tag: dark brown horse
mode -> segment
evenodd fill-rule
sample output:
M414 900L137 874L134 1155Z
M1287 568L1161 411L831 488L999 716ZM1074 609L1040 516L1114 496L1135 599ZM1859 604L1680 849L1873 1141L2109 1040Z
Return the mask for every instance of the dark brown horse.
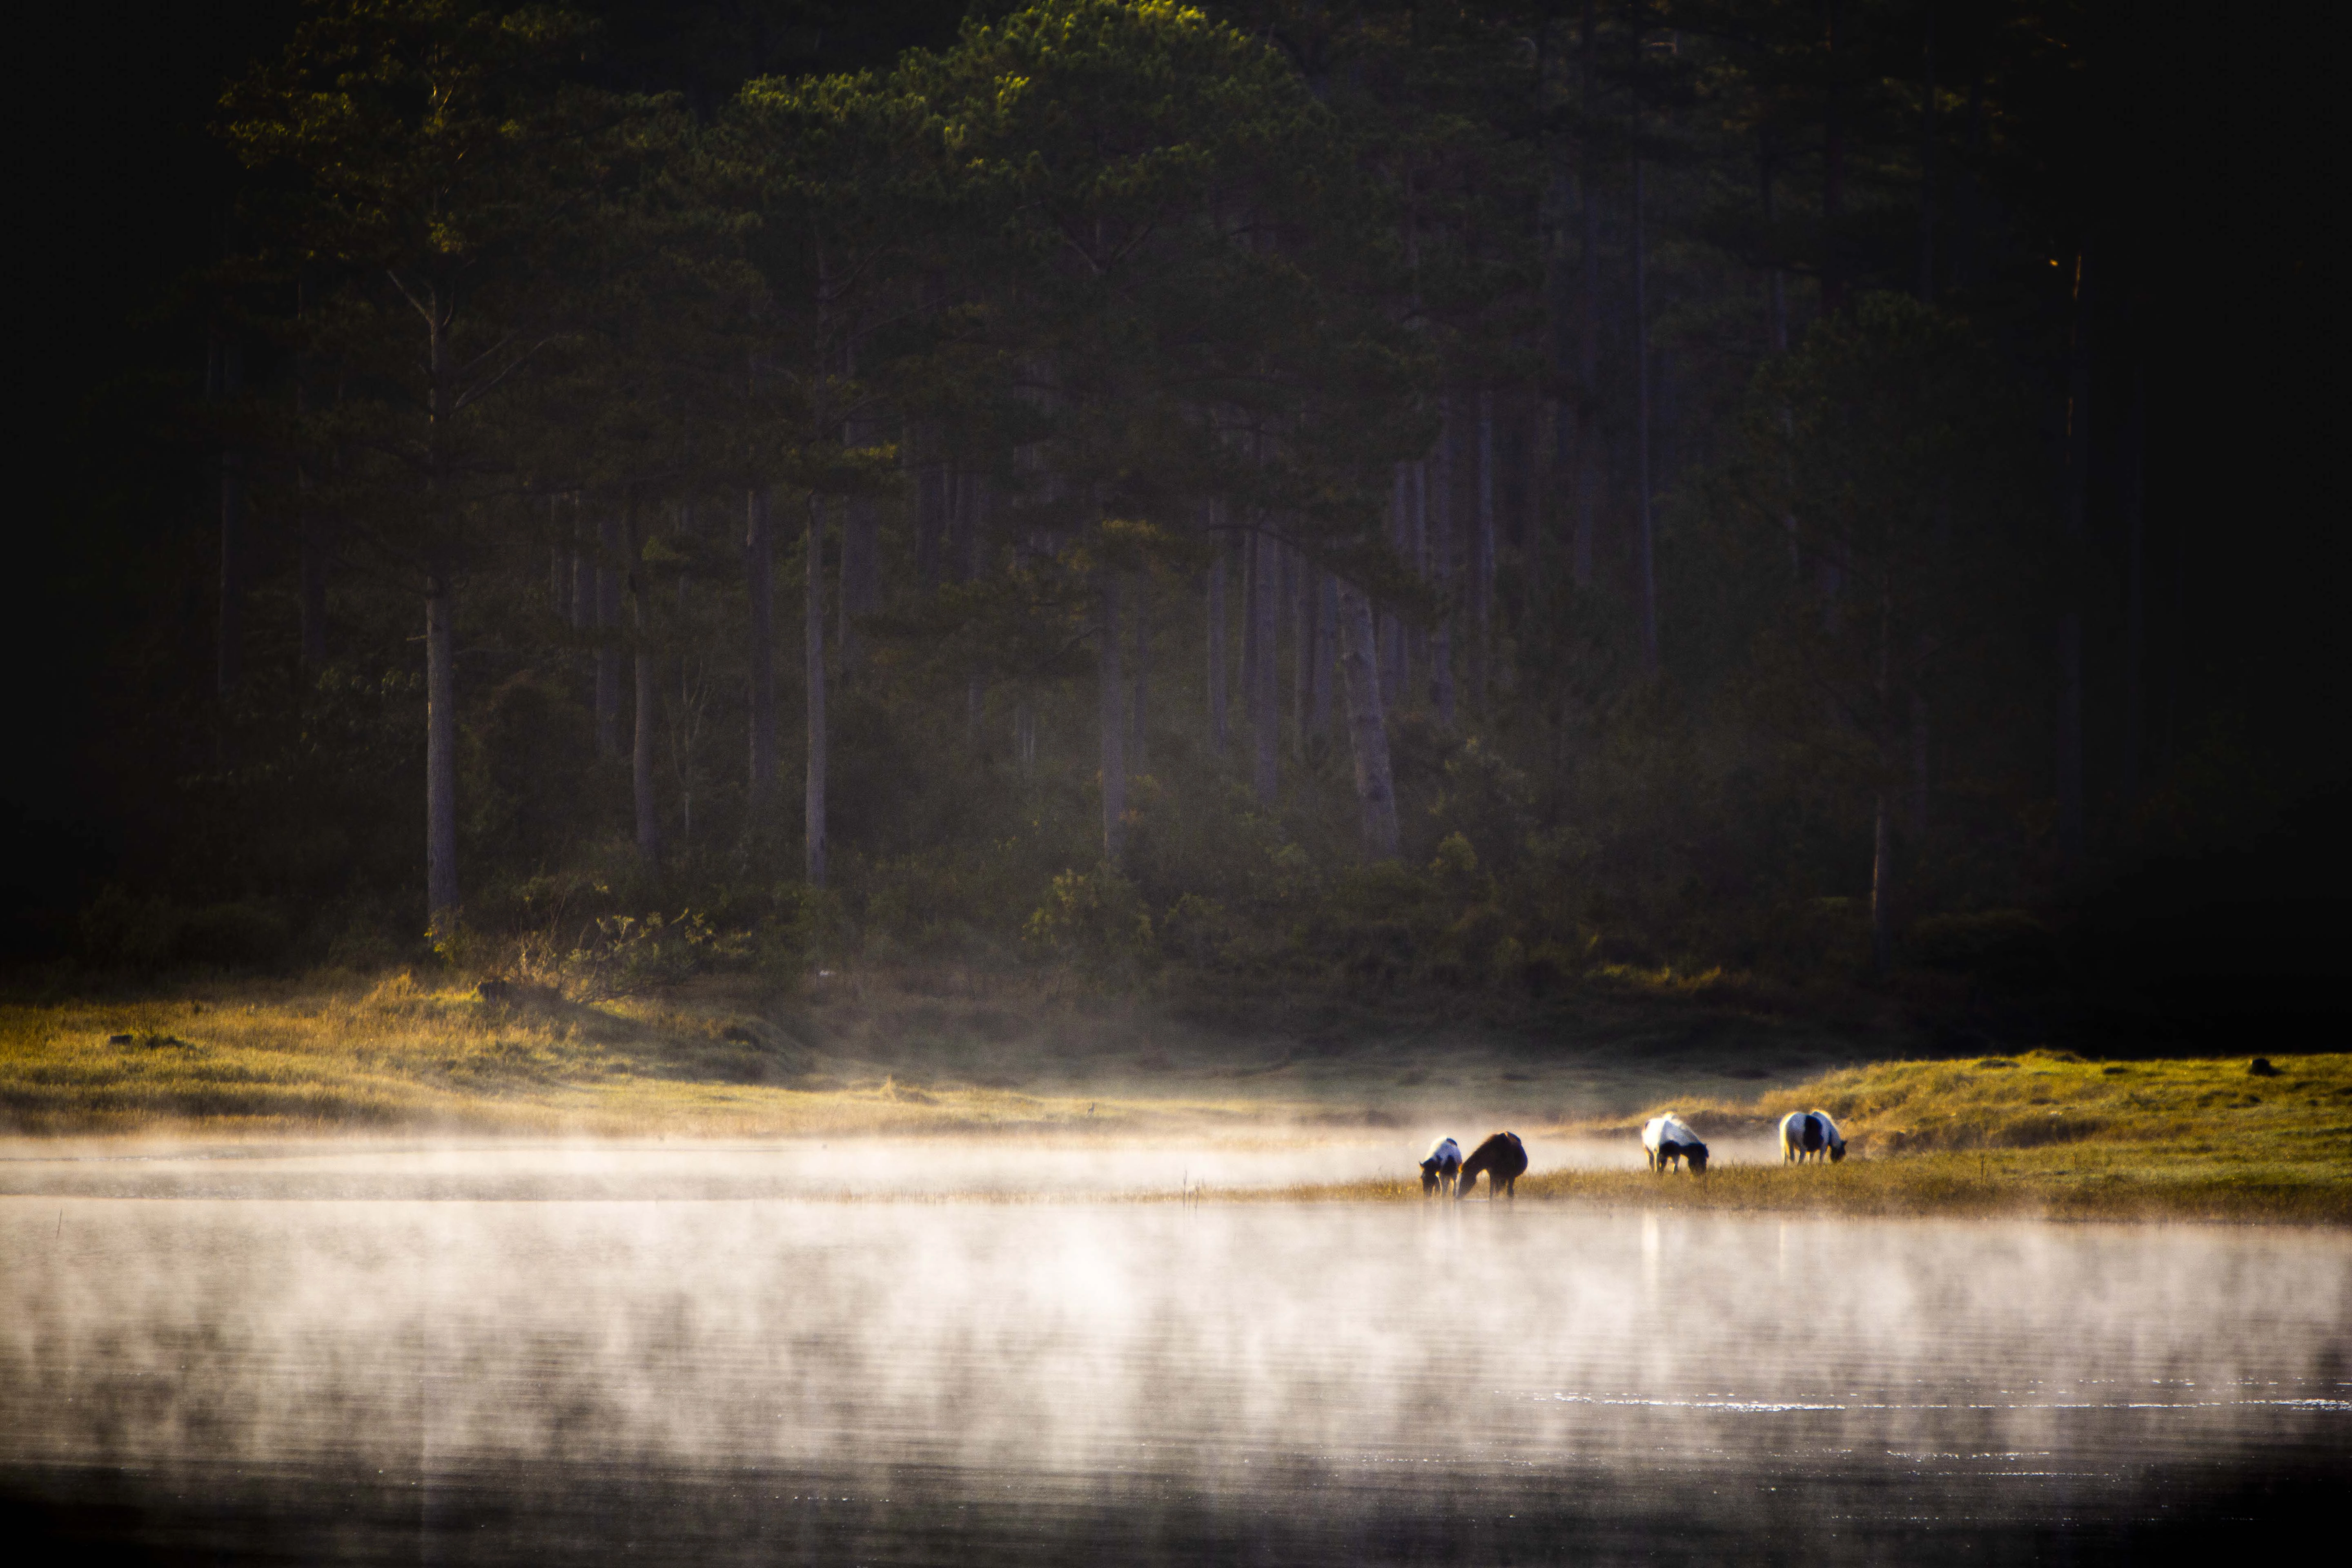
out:
M1467 1196L1481 1172L1487 1173L1490 1200L1499 1189L1503 1194L1515 1199L1515 1180L1528 1170L1528 1160L1519 1137L1507 1131L1492 1133L1462 1163L1455 1196Z

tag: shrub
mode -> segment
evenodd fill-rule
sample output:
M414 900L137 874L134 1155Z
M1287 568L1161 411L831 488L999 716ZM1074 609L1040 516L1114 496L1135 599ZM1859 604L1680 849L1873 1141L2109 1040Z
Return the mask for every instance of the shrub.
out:
M2032 984L2053 979L2063 965L2057 939L2048 927L2020 910L1999 910L1975 913L1937 915L1921 920L1911 931L1908 945L1916 961L1927 967L1967 974L1980 980L2004 984Z

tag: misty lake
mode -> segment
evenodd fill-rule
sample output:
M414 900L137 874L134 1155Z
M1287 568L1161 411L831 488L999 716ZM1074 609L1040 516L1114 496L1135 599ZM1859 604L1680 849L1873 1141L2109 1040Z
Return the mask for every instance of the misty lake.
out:
M834 1144L819 1150L410 1151L178 1161L21 1159L0 1179L0 1532L85 1561L1482 1563L1653 1560L2097 1561L2205 1538L2246 1548L2331 1502L2352 1475L2352 1237L2290 1229L1684 1217L1535 1203L1407 1205L1122 1201L1119 1187L1297 1178L1287 1155L1198 1154L1078 1148L1032 1162L1003 1145Z

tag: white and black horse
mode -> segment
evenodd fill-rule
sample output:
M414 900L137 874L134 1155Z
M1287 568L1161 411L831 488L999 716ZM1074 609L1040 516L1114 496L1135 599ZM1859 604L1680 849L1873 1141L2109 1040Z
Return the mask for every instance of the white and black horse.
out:
M1643 1127L1642 1140L1651 1171L1661 1173L1687 1160L1694 1173L1704 1173L1708 1155L1706 1144L1672 1112L1649 1120Z
M1462 1167L1463 1158L1458 1143L1450 1135L1436 1141L1420 1165L1424 1197L1433 1192L1452 1194Z
M1846 1142L1829 1113L1817 1110L1791 1112L1780 1124L1780 1143L1785 1163L1801 1163L1809 1158L1836 1163L1845 1158Z
M1498 1192L1515 1200L1515 1180L1528 1170L1528 1160L1522 1142L1515 1133L1506 1131L1488 1135L1460 1165L1456 1198L1466 1197L1475 1186L1481 1171L1487 1174L1489 1198Z

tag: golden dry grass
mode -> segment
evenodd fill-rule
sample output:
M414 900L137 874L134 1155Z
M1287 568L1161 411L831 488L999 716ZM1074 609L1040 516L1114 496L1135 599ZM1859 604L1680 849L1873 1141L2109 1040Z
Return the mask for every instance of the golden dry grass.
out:
M584 1005L544 992L488 1004L456 984L437 988L403 973L369 984L330 973L281 984L246 983L152 1000L0 1005L0 1124L30 1134L268 1133L411 1129L532 1133L747 1135L1118 1126L1163 1109L1074 1095L1030 1094L966 1083L899 1084L888 1072L814 1052L753 1015L633 998Z
M1840 1165L1714 1165L1705 1177L1620 1171L1535 1172L1519 1182L1521 1196L1648 1207L1727 1212L1800 1212L1843 1215L1944 1215L2352 1224L2352 1054L2279 1057L2274 1076L2253 1076L2248 1058L2089 1062L2067 1053L2031 1052L2013 1057L1877 1064L1836 1071L1744 1101L1682 1099L1637 1115L1577 1125L1576 1131L1632 1136L1646 1115L1672 1109L1706 1137L1769 1131L1788 1110L1822 1108L1838 1119L1853 1153ZM1418 1183L1381 1182L1261 1194L1329 1200L1420 1201Z
M1135 1020L1071 1021L982 1047L908 1030L906 998L842 1011L828 1037L813 1013L783 1024L724 989L583 1005L546 992L487 1003L458 984L324 973L290 981L220 983L156 997L0 1004L0 1129L36 1135L202 1134L207 1138L382 1131L741 1137L804 1134L1087 1131L1108 1136L1336 1124L1402 1125L1425 1089L1419 1047L1370 1045L1348 1053L1251 1055L1260 1045L1172 1036L1139 1057ZM1586 1135L1631 1136L1646 1114L1671 1108L1710 1138L1768 1132L1785 1110L1822 1107L1839 1118L1856 1156L1835 1167L1717 1166L1706 1179L1596 1171L1535 1173L1520 1184L1527 1198L1741 1211L2352 1221L2352 1055L2280 1056L2278 1077L2251 1077L2246 1058L2091 1063L2053 1052L1788 1073L1751 1099L1689 1095L1596 1121L1557 1110L1564 1100L1633 1106L1665 1085L1728 1087L1738 1042L1717 1050L1651 1053L1624 1043L1575 1048L1456 1045L1425 1076L1455 1079L1455 1104L1519 1105L1505 1124ZM1418 1185L1402 1181L1217 1195L1360 1201L1419 1200ZM1077 1036L1114 1040L1092 1058L1067 1054ZM874 1046L884 1033L907 1037L896 1058ZM982 1008L950 1023L988 1023Z

